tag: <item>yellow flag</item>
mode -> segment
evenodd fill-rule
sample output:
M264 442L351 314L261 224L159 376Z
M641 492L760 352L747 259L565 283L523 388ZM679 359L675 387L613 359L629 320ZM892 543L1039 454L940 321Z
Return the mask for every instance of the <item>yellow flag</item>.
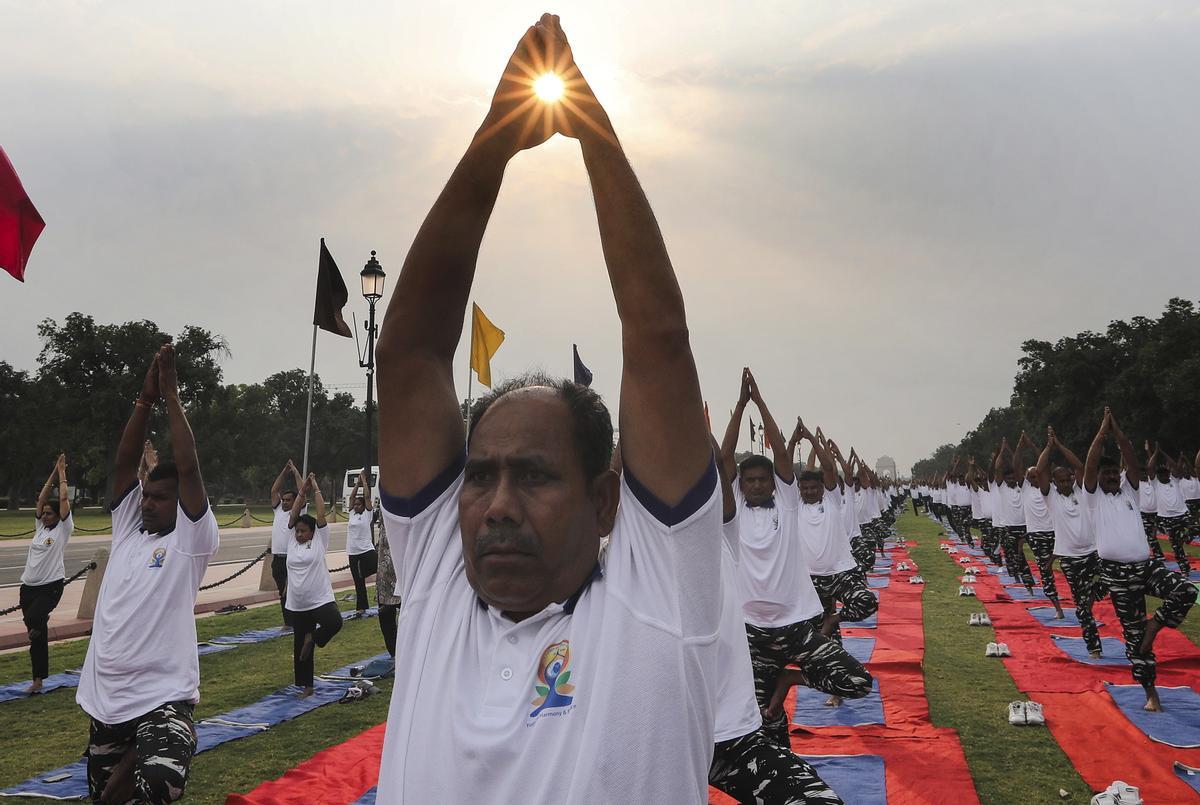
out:
M479 381L483 386L491 387L490 366L490 360L503 342L505 334L491 322L477 305L473 303L470 367L476 372Z

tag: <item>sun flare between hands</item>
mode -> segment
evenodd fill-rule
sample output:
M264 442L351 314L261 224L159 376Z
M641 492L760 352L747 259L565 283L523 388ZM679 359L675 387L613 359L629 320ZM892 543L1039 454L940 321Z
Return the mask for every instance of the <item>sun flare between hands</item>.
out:
M563 96L565 87L561 78L553 72L547 72L538 77L533 84L534 93L542 102L551 103L556 102Z

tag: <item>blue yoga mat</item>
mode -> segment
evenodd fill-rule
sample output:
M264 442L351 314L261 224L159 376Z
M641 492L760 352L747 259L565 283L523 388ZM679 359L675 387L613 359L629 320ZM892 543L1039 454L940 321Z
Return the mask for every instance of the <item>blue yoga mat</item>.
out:
M1125 647L1123 641L1117 638L1107 637L1101 637L1101 644L1102 657L1097 659L1090 656L1085 643L1082 637L1068 637L1057 635L1051 635L1055 645L1072 659L1078 662L1091 665L1127 666L1131 664L1125 656Z
M880 589L887 588L890 583L890 579L886 577L872 577L868 579L868 587L874 589Z
M1188 579L1190 581L1200 583L1200 569L1196 569L1195 563L1193 561L1193 568L1189 574ZM1165 561L1165 566L1172 572L1178 573L1180 571L1178 563L1174 561Z
M377 790L375 786L369 789L360 797L349 805L375 805Z
M80 677L79 673L61 673L46 677L43 681L43 688L40 695L62 688L72 688L78 686ZM31 683L31 679L25 681L0 685L0 703L19 699L32 698L26 695L25 691Z
M829 785L847 805L887 805L884 758L877 755L853 755L849 756L802 756L814 769L823 781Z
M874 637L843 637L842 642L843 648L852 656L861 663L865 665L871 660L876 641Z
M1174 761L1174 767L1175 773L1179 777L1200 795L1200 769L1188 766L1178 761Z
M839 624L841 629L873 629L877 627L877 613L874 613L866 619L859 621L843 621Z
M1064 618L1057 619L1053 607L1044 606L1026 609L1038 622L1045 626L1053 628L1080 628L1081 624L1073 607L1063 607ZM1097 625L1103 625L1103 621L1096 621Z
M874 680L871 693L861 699L846 699L840 707L829 707L824 704L830 695L805 686L796 686L796 704L793 720L793 725L809 727L842 726L850 727L864 725L884 723L882 700L879 691L878 680Z
M235 644L199 643L198 646L198 656L205 656L205 655L234 649L238 646Z
M1116 685L1105 683L1106 689L1124 715L1151 740L1178 748L1200 748L1200 694L1188 687L1156 687L1164 710L1158 713L1147 712L1143 708L1146 698L1145 690L1139 685Z
M253 644L262 642L293 634L280 625L263 629L244 631L235 635L220 636L211 638L210 643L224 645ZM355 610L346 610L341 612L342 620L349 620L355 617ZM377 608L371 608L365 611L364 617L375 617L378 613Z
M1032 594L1022 586L1016 587L1009 587L1004 590L1014 601L1045 601L1049 600L1042 590L1036 588Z
M314 695L302 700L295 697L300 689L293 685L272 693L251 705L210 717L196 724L197 740L197 753L206 751L222 744L265 731L263 725L274 726L341 699L348 685L317 679L314 686ZM80 760L66 766L42 774L0 792L4 796L30 796L63 799L83 799L88 796L87 785L86 761ZM348 675L352 665L362 665L389 656L382 654L332 671L336 675ZM60 777L67 774L65 779L54 782L44 782L48 778ZM229 723L209 723L218 720Z

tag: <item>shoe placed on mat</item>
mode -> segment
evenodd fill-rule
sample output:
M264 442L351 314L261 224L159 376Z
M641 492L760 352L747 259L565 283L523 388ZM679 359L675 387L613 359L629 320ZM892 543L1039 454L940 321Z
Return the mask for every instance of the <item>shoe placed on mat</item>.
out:
M964 556L959 558L959 563L964 564L970 564L973 560L969 557Z
M967 587L961 586L958 589L958 595L961 596L965 597L967 595L966 588Z
M923 576L917 575L911 578L915 579L914 583L923 585L925 582Z
M1116 798L1107 791L1096 794L1091 800L1091 805L1118 805Z
M1009 704L1008 709L1009 714L1008 719L1009 723L1013 725L1023 725L1027 724L1026 703L1022 701L1014 701Z
M998 644L994 642L990 642L986 644L985 651L985 657L999 657Z
M1012 656L1011 652L1007 643L1002 642L997 644L997 656L1004 657L1010 657Z
M967 586L964 588L966 591L966 595L970 597L976 597L976 593L973 586Z
M1026 723L1030 725L1045 725L1045 719L1042 705L1034 701L1029 701L1025 703L1025 711Z
M1143 801L1140 795L1140 790L1136 787L1128 784L1123 781L1116 780L1106 790L1093 797L1092 802L1101 805L1142 805Z

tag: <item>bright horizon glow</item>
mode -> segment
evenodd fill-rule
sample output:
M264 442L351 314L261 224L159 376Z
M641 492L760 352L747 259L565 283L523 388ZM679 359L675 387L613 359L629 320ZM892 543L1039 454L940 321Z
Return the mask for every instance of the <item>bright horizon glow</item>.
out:
M541 100L548 103L552 103L558 101L562 96L564 92L564 86L563 82L559 76L552 72L547 72L537 78L534 82L533 87L535 95Z

